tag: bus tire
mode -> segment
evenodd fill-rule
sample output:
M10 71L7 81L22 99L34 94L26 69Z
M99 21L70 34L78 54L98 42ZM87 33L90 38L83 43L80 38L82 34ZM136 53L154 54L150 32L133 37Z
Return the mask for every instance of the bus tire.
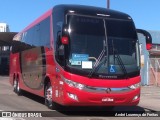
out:
M22 95L22 91L19 86L19 79L16 77L15 76L13 83L14 91L18 96Z
M52 92L52 87L50 82L46 82L48 83L45 85L45 92L44 90L45 96L45 105L50 109L55 109L54 102L53 104L52 98L53 90Z
M17 89L16 91L17 87L17 81L15 77L13 80L13 90L16 94Z

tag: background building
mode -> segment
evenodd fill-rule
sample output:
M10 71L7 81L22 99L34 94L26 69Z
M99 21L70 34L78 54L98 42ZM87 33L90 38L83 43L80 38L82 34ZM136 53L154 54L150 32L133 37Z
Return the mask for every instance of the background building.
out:
M153 85L160 86L160 31L150 31L150 32L152 36L153 41L153 45L152 50L149 51L150 54L150 58L149 61L150 59L149 63L150 61L149 72L150 80L149 85Z
M14 35L18 33L14 32L9 32L9 26L5 23L0 23L0 75L8 75L9 73L9 57L11 49L13 36L16 36Z
M10 30L9 29L9 25L8 27L7 23L0 23L0 32L9 32Z
M0 75L8 75L9 73L9 57L12 46L12 42L13 36L16 36L14 35L18 33L12 32L0 32Z

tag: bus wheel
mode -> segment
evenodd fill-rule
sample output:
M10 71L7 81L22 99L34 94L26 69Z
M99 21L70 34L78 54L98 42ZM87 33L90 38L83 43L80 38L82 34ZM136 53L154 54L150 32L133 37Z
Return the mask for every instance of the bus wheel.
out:
M13 83L14 91L17 95L21 95L22 93L22 91L19 86L19 82L18 78L15 78Z
M51 84L49 81L45 87L45 105L50 109L54 109L54 105L52 99L52 93L53 93Z
M13 84L14 90L13 90L16 94L17 89L16 91L17 87L17 81L14 77Z

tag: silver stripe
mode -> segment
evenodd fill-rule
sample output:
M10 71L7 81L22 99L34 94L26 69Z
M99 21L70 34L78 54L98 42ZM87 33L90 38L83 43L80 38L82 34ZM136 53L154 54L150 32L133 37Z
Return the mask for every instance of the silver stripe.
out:
M110 88L96 87L86 86L84 89L85 91L99 93L119 93L128 92L132 90L132 89L128 87L116 88Z

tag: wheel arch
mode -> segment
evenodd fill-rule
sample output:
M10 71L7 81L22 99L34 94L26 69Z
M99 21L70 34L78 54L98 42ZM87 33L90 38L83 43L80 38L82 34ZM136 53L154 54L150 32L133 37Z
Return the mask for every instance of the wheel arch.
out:
M49 76L45 76L44 81L44 85L46 85L46 83L50 82L50 77Z

